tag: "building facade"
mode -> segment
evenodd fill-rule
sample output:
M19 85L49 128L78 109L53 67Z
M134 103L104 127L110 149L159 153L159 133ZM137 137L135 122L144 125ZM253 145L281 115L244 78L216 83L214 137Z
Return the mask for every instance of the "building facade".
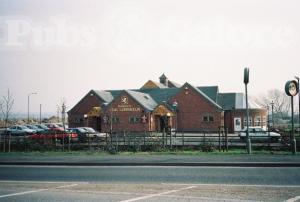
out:
M219 93L217 86L206 86L196 87L188 83L180 85L175 82L171 81L163 74L159 79L159 82L148 80L140 89L128 90L108 90L104 91L90 90L68 113L69 127L77 127L88 126L102 132L119 132L130 131L134 132L153 131L166 131L173 129L180 131L218 131L220 126L228 126L229 132L240 131L244 126L244 122L246 113L244 105L244 97L242 93ZM251 119L250 124L264 127L266 123L266 110L256 106L250 109L250 113Z

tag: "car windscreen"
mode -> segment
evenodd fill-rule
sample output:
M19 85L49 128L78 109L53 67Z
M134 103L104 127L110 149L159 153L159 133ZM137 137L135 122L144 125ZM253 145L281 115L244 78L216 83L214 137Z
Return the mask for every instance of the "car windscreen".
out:
M92 128L85 127L84 129L89 132L92 133L96 133L96 131Z
M78 128L78 131L82 133L86 133L88 131L83 128Z

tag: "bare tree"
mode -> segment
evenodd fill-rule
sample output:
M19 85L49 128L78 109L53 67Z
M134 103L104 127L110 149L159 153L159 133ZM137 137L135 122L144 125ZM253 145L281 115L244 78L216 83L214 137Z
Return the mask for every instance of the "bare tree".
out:
M273 105L273 110L277 117L283 119L287 117L290 111L290 100L288 96L286 96L285 92L277 89L271 89L273 90L269 90L266 94L259 96L256 100L260 105L265 107L269 106L270 108L269 108L271 111L271 106Z
M3 150L5 153L5 142L6 144L5 137L7 132L6 127L7 129L9 119L11 115L12 108L14 103L14 99L8 88L7 93L7 95L3 96L2 95L1 106L1 112L4 120L4 124L5 132L3 144ZM10 143L11 135L9 132L9 139L8 150L10 153Z

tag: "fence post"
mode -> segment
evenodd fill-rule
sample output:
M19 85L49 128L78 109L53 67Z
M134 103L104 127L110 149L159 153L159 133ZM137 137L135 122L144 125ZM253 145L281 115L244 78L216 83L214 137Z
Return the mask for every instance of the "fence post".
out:
M126 134L124 130L123 132L123 143L124 149L126 146Z
M118 153L118 134L116 132L116 149Z
M169 133L170 137L170 149L172 149L172 133L171 129Z
M225 144L226 152L228 152L228 128L226 128L228 127L224 128L225 136Z
M182 131L182 146L184 146L184 133Z
M9 133L8 147L8 151L10 154L11 142L11 133Z
M70 141L71 143L70 137L70 133L68 133L68 150L70 153Z
M6 142L7 130L3 136L3 152L7 151L6 150L5 146L6 144Z
M144 131L144 148L146 144L146 131Z
M165 148L165 129L163 129L162 133L163 145L164 150Z
M219 127L219 152L221 152L221 127Z

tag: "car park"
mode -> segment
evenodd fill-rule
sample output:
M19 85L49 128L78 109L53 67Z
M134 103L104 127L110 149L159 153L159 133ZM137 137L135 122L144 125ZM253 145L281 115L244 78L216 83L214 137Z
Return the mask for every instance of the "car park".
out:
M260 127L249 127L249 138L252 140L259 140L263 141L270 140L273 142L277 142L281 139L281 135L279 133L275 132L267 131ZM247 128L244 128L239 134L239 136L241 140L245 140L246 138L246 134Z

